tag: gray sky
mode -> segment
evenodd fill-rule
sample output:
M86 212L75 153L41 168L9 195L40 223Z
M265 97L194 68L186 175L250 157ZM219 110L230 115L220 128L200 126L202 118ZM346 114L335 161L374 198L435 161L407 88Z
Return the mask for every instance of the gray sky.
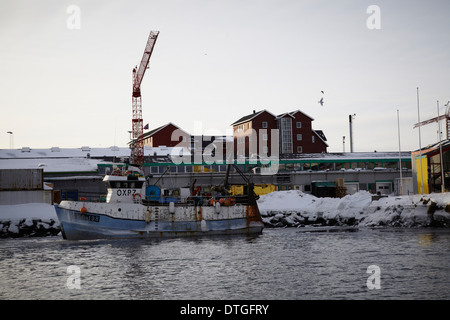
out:
M6 131L13 131L14 148L26 146L37 148L89 146L93 147L126 146L131 128L131 78L133 66L139 64L150 30L159 30L160 34L141 86L144 124L150 123L150 130L171 121L192 134L199 120L205 133L212 130L226 135L231 123L254 110L266 109L275 114L299 109L314 118L313 128L323 130L328 139L330 153L343 151L342 136L346 136L346 151L350 151L348 116L354 113L354 151L398 151L397 108L400 112L401 143L403 151L418 149L418 129L412 129L418 118L416 92L419 86L421 121L436 116L438 99L441 114L445 112L444 104L450 99L450 1L382 0L359 1L343 0L170 0L124 1L0 0L0 148L9 148L10 136ZM437 142L437 124L431 124L422 128L422 146ZM79 29L69 29L77 22L72 11L66 12L70 4L79 7ZM369 5L378 5L380 20L373 11L367 12ZM325 102L322 107L318 102L322 96ZM368 24L380 29L368 29Z

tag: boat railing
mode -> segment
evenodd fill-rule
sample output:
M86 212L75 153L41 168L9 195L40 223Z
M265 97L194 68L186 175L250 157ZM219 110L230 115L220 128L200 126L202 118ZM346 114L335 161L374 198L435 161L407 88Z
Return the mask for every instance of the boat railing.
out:
M63 199L66 200L74 200L92 202L106 202L106 197L108 196L104 193L96 192L78 192L77 197L77 199Z
M176 196L146 196L145 199L135 199L136 203L141 203L147 205L156 205L169 206L171 202L176 205L193 206L214 206L218 203L223 206L230 206L244 204L248 204L248 196L237 195L235 196L225 196L221 195L213 196L207 195L205 196L190 196L186 197Z
M182 196L141 196L139 193L132 197L132 202L137 204L152 205L169 206L172 201L175 205L194 206L213 206L217 203L223 206L229 206L243 204L248 204L249 200L247 195L242 195L226 196L222 195ZM107 195L103 193L91 192L79 192L77 199L69 199L74 200L90 202L106 202Z

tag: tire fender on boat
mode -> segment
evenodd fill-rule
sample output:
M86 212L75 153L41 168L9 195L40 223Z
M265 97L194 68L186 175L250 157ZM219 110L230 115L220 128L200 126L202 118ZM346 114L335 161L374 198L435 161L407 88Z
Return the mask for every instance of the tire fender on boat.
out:
M205 220L203 219L202 218L200 225L201 223L201 231L204 232L208 231L208 228Z
M220 209L221 205L220 202L216 202L214 206L215 206L215 211L217 214L220 213Z
M145 222L148 223L150 222L151 217L151 213L150 209L147 209L145 213Z
M172 215L173 214L175 213L175 204L172 200L169 204L169 211Z

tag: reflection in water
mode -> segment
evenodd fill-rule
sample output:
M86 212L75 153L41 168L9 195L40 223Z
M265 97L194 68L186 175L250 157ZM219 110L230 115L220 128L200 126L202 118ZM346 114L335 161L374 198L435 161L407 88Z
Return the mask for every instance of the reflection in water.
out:
M430 246L432 242L436 240L436 236L434 234L430 233L427 233L423 234L419 234L419 244L426 246Z
M301 232L296 228L282 229L265 229L262 235L255 237L221 237L188 239L65 241L58 237L19 239L1 239L0 244L0 299L210 299L214 300L243 299L450 299L450 284L447 277L450 266L450 229L400 229L388 228L351 230L354 232ZM382 286L380 290L369 290L366 284L368 279L367 268L372 265L379 266ZM78 266L80 273L80 289L68 289L68 266Z

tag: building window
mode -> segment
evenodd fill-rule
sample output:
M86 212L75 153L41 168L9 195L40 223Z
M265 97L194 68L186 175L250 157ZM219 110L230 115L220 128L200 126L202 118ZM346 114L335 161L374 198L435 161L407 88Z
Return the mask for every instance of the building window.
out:
M296 128L301 128L302 127L302 123L299 121L297 122L296 123Z
M263 148L263 153L266 154L268 153L268 148L269 147L265 146Z
M297 149L297 153L302 153L303 151L302 150L302 146L298 146Z
M268 123L265 121L263 121L262 124L262 128L267 128L268 127Z
M302 134L297 134L297 141L301 141L302 139Z
M292 119L290 118L282 118L278 120L278 126L281 131L280 136L281 144L280 142L281 152L283 154L288 153L292 153L293 151L293 146L292 139L293 141L292 132Z
M315 136L313 134L312 139L312 143L315 143Z
M268 140L268 135L267 134L263 134L263 140L266 141Z

